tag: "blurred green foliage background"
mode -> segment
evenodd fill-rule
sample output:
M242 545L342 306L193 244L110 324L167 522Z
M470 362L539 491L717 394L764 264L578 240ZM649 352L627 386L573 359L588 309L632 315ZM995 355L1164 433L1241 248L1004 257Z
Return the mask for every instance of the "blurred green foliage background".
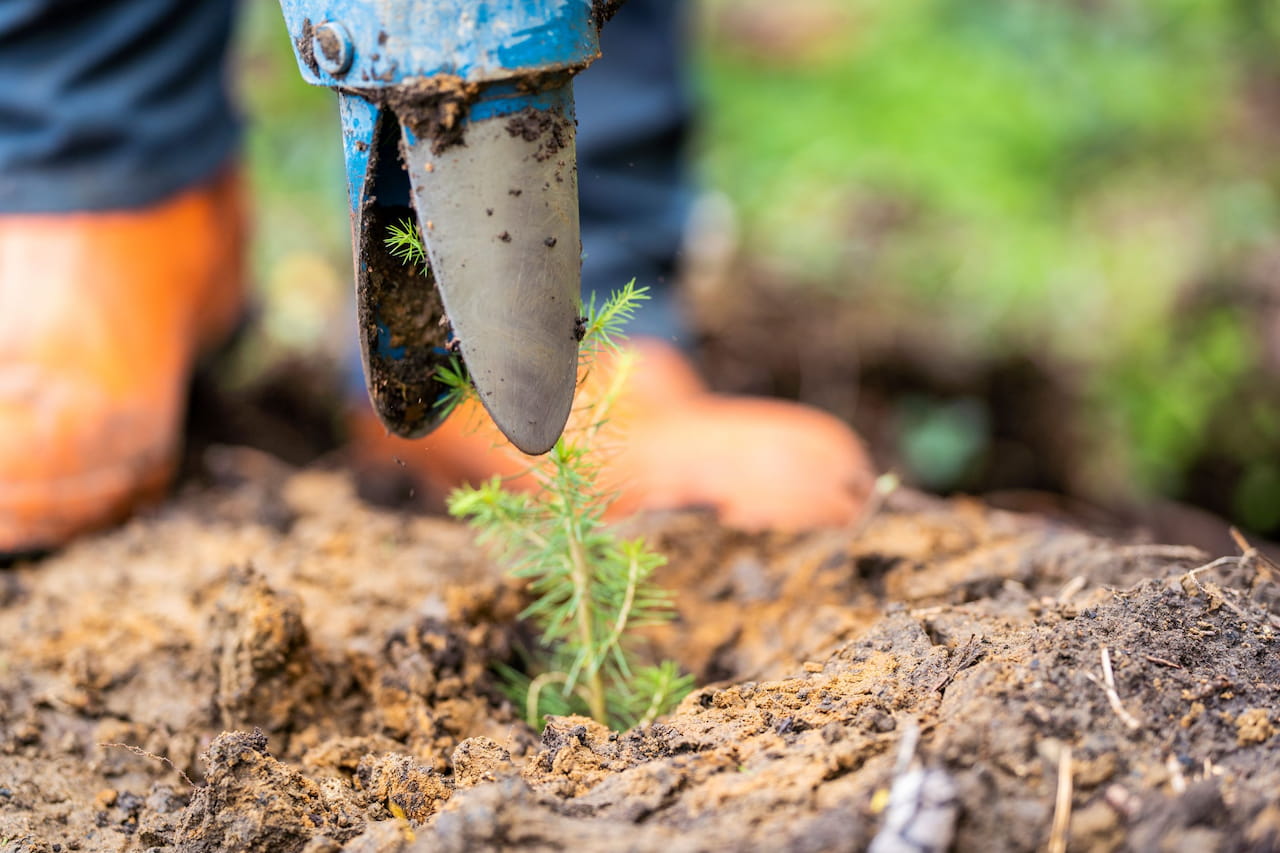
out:
M1028 3L1017 0L798 3L804 13L780 11L783 3L710 3L712 25L700 68L709 103L702 163L710 182L728 193L741 213L751 249L781 260L788 277L839 290L873 312L896 305L896 317L942 318L940 349L998 357L1025 353L1079 389L1080 411L1059 413L1079 439L1073 490L1097 500L1141 500L1164 494L1199 503L1193 469L1206 465L1233 484L1213 507L1261 531L1280 528L1280 402L1275 395L1280 313L1280 5L1264 0L1089 0ZM956 483L956 454L981 451L971 410L948 405L901 436L916 477L944 489Z
M1166 496L1210 507L1259 532L1280 532L1280 9L1269 0L806 0L705 0L698 4L693 73L702 124L695 164L705 186L727 195L737 215L743 265L767 269L776 288L803 302L807 294L833 295L889 328L928 328L923 338L939 360L1028 358L1070 390L1071 410L1047 413L1064 423L1072 475L1062 487L1093 502L1130 503ZM251 124L248 153L258 197L256 269L264 295L264 359L298 347L336 355L351 332L345 304L350 262L336 110L330 95L301 84L274 3L246 4L238 74ZM969 460L993 450L989 399L911 394L901 400L898 433L884 452L915 482L940 490L977 487Z

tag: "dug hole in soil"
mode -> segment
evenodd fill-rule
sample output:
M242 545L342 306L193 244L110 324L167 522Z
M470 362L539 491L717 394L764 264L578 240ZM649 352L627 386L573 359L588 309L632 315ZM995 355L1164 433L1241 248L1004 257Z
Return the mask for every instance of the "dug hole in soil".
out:
M1257 558L1220 559L1188 549L1106 541L1054 522L901 492L858 528L786 537L732 533L698 512L645 517L630 523L670 558L658 580L678 592L679 620L652 636L653 652L677 659L701 684L674 713L643 729L614 734L583 718L559 718L538 736L504 697L490 667L530 632L516 620L525 598L459 524L366 506L341 472L291 469L261 453L223 448L209 451L218 478L123 528L0 575L0 847L16 851L177 849L186 851L635 850L861 850L875 842L877 851L1078 849L1083 850L1268 850L1280 848L1280 657L1277 577Z

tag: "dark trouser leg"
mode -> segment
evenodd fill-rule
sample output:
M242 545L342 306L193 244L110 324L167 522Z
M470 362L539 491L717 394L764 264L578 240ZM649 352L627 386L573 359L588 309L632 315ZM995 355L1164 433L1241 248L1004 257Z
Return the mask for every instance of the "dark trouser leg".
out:
M639 312L629 332L688 342L674 292L676 264L691 200L684 159L691 109L685 83L685 5L678 0L629 0L602 32L602 57L575 80L582 231L584 248L583 287L586 299L594 292L598 303L632 278L652 289L654 300Z
M148 205L212 177L234 152L240 130L227 94L225 64L234 0L0 0L0 214L123 209Z

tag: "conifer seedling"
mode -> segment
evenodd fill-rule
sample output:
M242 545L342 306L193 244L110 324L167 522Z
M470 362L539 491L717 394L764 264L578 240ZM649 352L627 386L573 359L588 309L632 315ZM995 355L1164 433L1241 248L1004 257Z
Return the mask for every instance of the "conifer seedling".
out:
M585 390L581 385L570 425L548 455L531 461L529 470L542 487L534 494L508 490L498 476L479 487L460 487L448 498L449 513L468 522L484 541L494 545L514 576L524 580L535 600L522 613L540 629L540 649L529 654L525 672L499 667L531 725L539 727L547 714L584 713L614 728L647 724L674 707L692 687L692 676L682 675L673 660L645 666L635 661L636 630L669 620L674 614L671 594L651 582L652 573L666 561L641 539L620 540L602 519L615 494L600 487L599 462L607 453L609 415L634 361L620 346L626 324L649 295L632 281L597 307L594 297L584 306L579 376L595 369L598 355L609 352L613 375ZM387 248L408 265L425 266L424 248L415 224L407 221L389 229ZM457 357L436 377L451 390L440 404L451 409L475 394L461 360Z

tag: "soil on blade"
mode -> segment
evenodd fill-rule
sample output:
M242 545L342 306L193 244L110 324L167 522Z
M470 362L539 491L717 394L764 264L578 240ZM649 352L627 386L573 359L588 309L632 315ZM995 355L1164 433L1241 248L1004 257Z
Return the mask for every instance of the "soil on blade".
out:
M457 524L370 508L357 498L343 473L287 468L250 451L219 449L218 481L192 489L158 514L0 576L0 631L6 639L0 695L0 834L12 850L364 851L521 849L664 850L856 850L883 832L963 849L1026 850L1046 845L1062 780L1072 781L1066 826L1071 849L1266 850L1280 845L1280 665L1276 579L1257 561L1232 559L1193 573L1211 557L1189 549L1114 543L1040 519L902 493L862 528L786 537L735 533L696 513L646 517L629 524L671 557L660 581L680 590L678 622L651 634L653 653L677 657L703 684L673 714L645 728L615 734L583 718L556 718L540 736L525 726L491 674L491 661L516 662L523 597Z

